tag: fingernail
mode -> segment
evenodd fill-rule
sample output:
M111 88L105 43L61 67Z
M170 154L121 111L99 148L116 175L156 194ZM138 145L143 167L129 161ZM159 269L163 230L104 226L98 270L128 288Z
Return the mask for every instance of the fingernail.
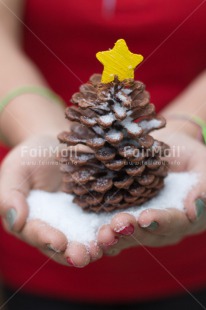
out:
M130 235L134 233L134 227L131 223L129 226L127 226L120 230L116 231L118 233L124 235Z
M114 239L115 240L113 240L109 243L107 243L103 244L107 247L107 246L111 246L117 244L119 240L119 239L116 235Z
M198 198L195 202L196 208L196 218L199 219L203 213L205 208L205 203L202 199Z
M159 224L155 221L152 222L148 225L144 225L140 227L146 229L147 229L151 231L155 231L159 226Z
M9 229L12 230L15 222L16 221L17 213L16 209L12 208L8 210L6 214L6 220L9 226Z
M70 257L67 257L66 259L68 264L71 266L75 266L74 262L73 261Z
M48 244L46 245L48 249L57 253L60 253L61 251L55 248L54 248L52 244Z
M107 255L111 256L115 256L119 254L121 252L117 249L111 249Z

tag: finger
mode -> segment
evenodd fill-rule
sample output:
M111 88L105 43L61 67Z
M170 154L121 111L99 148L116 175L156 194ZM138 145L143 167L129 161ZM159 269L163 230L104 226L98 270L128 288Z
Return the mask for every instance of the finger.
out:
M112 220L111 223L111 227L114 232L117 233L121 235L128 235L128 236L134 233L135 228L137 224L137 222L134 216L130 214L121 212L121 213L115 215Z
M184 206L187 214L190 221L194 222L200 218L204 212L206 208L206 172L203 171L197 175L199 179L197 184L190 192L185 200Z
M29 191L29 182L28 180L29 176L26 172L24 168L20 166L20 164L15 165L8 160L2 165L0 177L0 215L3 216L4 222L3 220L5 226L7 230L12 230L15 232L19 232L22 228L25 222L28 215L28 206L26 201L26 197Z
M116 256L120 254L121 252L121 250L117 248L112 248L110 249L106 252L105 253L106 256Z
M113 246L107 247L104 248L104 253L105 255L114 256L118 255L119 253L125 249L127 249L135 246L135 247L139 246L139 242L138 241L141 230L140 228L136 227L135 232L135 233L129 236L120 236L118 243Z
M39 220L32 220L27 222L24 228L21 233L21 238L26 242L33 246L37 247L43 250L43 249L47 249L52 250L57 253L64 252L66 249L68 241L64 234L54 228Z
M91 261L95 261L100 259L102 257L103 253L102 249L98 246L97 242L93 241L91 243L90 241L89 247L89 251L91 259Z
M103 225L99 230L97 240L98 240L98 244L102 247L106 247L111 246L117 243L118 242L118 238L114 232L111 228L109 224L105 225Z
M62 265L68 266L67 262L66 262L64 257L62 253L56 253L55 251L48 249L42 249L44 250L40 250L43 254L49 257L49 258L57 263L58 263Z
M141 228L142 228L153 233L153 234L157 234L163 236L171 236L175 234L178 235L184 234L185 235L191 226L191 224L189 220L184 212L174 208L169 208L171 209L160 210L156 209L158 210L152 209L143 211L140 215L138 219L138 222Z
M65 258L69 266L77 267L80 268L84 267L90 263L90 255L88 250L85 245L75 242L70 242L68 246L64 255L65 255Z
M28 214L28 205L24 193L20 192L19 191L14 189L11 189L6 192L2 193L2 191L0 191L0 205L1 215L3 218L3 224L5 228L8 232L11 231L16 232L16 233L21 231L26 221Z
M89 147L82 144L78 144L74 146L68 146L65 144L60 144L58 148L57 147L56 155L56 159L61 161L62 158L74 157L76 154L81 153L94 153L94 151Z

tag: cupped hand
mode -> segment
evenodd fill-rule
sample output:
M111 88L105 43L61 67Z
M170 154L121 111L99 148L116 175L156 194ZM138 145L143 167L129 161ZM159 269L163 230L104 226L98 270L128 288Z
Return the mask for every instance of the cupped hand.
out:
M62 264L79 267L83 267L102 256L102 251L95 243L91 243L90 247L86 247L85 245L68 241L63 233L38 220L27 221L28 212L27 197L31 189L39 189L52 192L60 189L62 178L59 167L55 159L58 148L58 141L56 137L46 136L36 136L25 141L14 148L6 157L2 163L0 173L0 211L5 229L24 241L37 248L54 260Z
M185 237L189 235L197 234L205 230L206 224L206 214L205 210L206 202L206 167L205 162L206 154L206 150L205 146L194 138L186 134L167 129L167 130L160 130L156 138L163 141L171 146L174 151L167 159L170 164L170 171L175 172L192 172L198 174L198 181L186 198L184 204L185 212L173 208L164 210L152 209L143 211L137 219L125 211L115 215L110 224L102 226L98 234L98 242L103 248L105 253L109 255L116 255L122 250L130 247L141 246L159 247L177 243Z

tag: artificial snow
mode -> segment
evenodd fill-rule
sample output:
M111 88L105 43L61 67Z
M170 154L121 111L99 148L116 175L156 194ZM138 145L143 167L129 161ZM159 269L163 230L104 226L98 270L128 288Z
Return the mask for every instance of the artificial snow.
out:
M103 110L110 111L110 107L109 109L108 104L107 102L101 102L99 105L99 109ZM108 98L104 98L106 99L110 99L109 96Z
M120 103L115 102L114 106L113 107L114 112L119 116L117 117L121 117L120 118L125 116L126 114L126 109L119 104Z
M106 133L107 137L108 137L113 140L118 140L122 137L122 133L121 132L114 129L110 129L112 130L109 130L107 134Z
M160 120L156 119L153 119L148 121L146 120L142 121L138 124L140 125L142 129L150 130L151 129L159 128L159 126L160 126L162 122Z
M96 120L88 117L84 117L84 118L88 124L93 125L97 124L96 123Z
M99 118L105 125L109 125L111 123L116 119L113 113L109 113L109 114L101 116Z
M124 102L128 99L127 98L122 92L118 92L116 95L116 97L122 101L123 102Z
M127 95L131 94L132 90L128 88L124 88L123 87L122 92Z
M64 233L68 240L69 241L75 241L87 244L91 241L96 239L97 232L102 225L110 222L113 216L120 211L112 212L108 214L104 213L97 214L84 212L82 209L72 202L74 196L61 192L53 193L37 190L33 190L28 197L29 211L28 221L35 219L39 219ZM157 196L145 203L140 207L132 207L124 211L138 217L141 212L146 209L162 209L175 208L184 211L184 207L183 203L185 198L193 186L197 185L198 178L196 174L190 173L170 173L165 180L165 186Z
M141 132L141 128L138 124L133 122L132 118L128 116L128 117L121 122L121 123L127 130L133 134L137 134Z
M95 145L99 145L97 144L101 145L104 141L102 138L96 137L92 139L92 141Z

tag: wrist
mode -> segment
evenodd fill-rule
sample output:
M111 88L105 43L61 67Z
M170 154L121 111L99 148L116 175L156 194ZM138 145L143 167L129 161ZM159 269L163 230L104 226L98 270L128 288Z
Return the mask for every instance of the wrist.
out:
M197 141L199 140L200 128L189 122L186 122L186 120L176 119L171 119L170 120L169 115L164 115L164 116L166 120L166 126L160 130L155 131L152 135L155 139L160 140L171 146L177 145L176 144L176 143L182 136L183 141L188 138L191 138Z
M27 93L12 99L11 101L5 108L1 114L1 124L0 129L3 135L7 140L9 145L14 146L18 144L27 139L36 135L48 135L52 137L57 137L58 133L69 128L69 122L65 120L64 111L64 107L57 103L52 102L50 98L43 97L38 94L27 94Z
M171 132L172 131L175 133L182 133L194 138L202 141L202 131L200 126L194 121L193 120L191 116L189 116L182 114L168 114L163 116L165 117L167 122L166 126L165 131L167 130Z

